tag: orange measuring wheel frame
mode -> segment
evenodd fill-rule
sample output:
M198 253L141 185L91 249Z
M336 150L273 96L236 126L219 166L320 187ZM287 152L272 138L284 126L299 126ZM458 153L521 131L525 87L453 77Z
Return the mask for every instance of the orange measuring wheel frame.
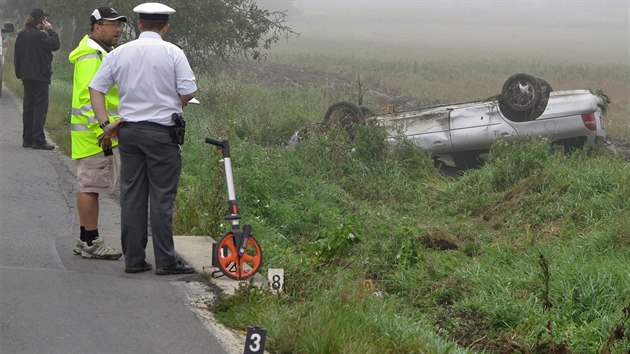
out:
M262 253L259 244L252 235L248 235L244 240L245 246L244 251L240 256L238 242L237 238L233 232L229 232L218 242L216 256L218 266L224 275L232 279L239 280L246 279L257 273L262 263Z

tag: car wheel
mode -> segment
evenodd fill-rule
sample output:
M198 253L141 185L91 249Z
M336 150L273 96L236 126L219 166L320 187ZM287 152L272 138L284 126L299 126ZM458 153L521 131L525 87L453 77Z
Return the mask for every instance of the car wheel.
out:
M341 127L347 131L351 138L354 138L353 124L364 124L365 118L362 110L358 105L348 102L339 102L330 106L324 117L324 124L328 127Z
M503 91L498 100L500 110L504 117L515 122L521 122L535 120L543 114L547 106L550 94L554 90L549 83L542 79L534 78L537 82L537 86L540 87L540 93L536 96L538 96L536 104L532 108L524 110L517 110L513 109L508 100L504 98L505 88ZM520 75L530 76L525 74L517 74ZM510 79L505 82L507 84Z
M553 90L553 89L549 83L543 79L537 78L538 83L541 88L542 96L548 99L550 94Z
M539 79L527 74L517 74L508 78L504 84L501 92L500 99L511 111L522 112L533 109L538 103L542 95L542 90L540 84Z

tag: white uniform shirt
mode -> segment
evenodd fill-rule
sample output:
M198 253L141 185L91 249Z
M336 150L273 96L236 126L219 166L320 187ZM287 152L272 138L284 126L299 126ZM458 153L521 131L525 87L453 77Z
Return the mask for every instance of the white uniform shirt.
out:
M110 52L104 59L98 71L90 83L89 87L105 93L116 83L120 100L118 111L124 121L131 122L148 121L166 125L174 125L171 117L173 113L182 113L182 107L179 95L191 94L197 90L196 81L187 59L182 50L174 44L164 41L157 32L146 31L141 33L138 39L124 44Z

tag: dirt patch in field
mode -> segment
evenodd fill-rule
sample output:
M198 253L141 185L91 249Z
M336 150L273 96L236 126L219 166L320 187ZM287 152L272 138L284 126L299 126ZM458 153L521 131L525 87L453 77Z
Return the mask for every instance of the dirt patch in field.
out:
M430 249L443 250L455 250L459 249L459 241L453 236L449 234L442 232L437 231L435 232L428 232L420 236L419 235L419 240L422 245L426 248Z
M257 62L250 61L233 64L227 71L232 75L236 76L247 82L252 82L266 84L272 86L280 86L300 88L307 88L318 87L336 89L340 89L350 87L351 83L346 78L336 74L321 71L309 68L292 65L274 63L270 62Z
M525 348L519 342L518 338L506 336L506 338L492 338L490 334L493 332L491 323L487 318L473 310L464 311L446 307L442 315L436 318L436 326L440 328L449 327L451 323L456 323L460 324L456 328L448 330L449 334L448 337L462 346L470 349L494 353L511 353L526 352Z
M246 82L260 83L271 86L279 86L301 88L319 88L333 91L342 90L355 90L356 94L351 101L356 101L359 91L357 87L357 78L350 78L339 74L326 72L311 68L293 65L268 62L258 62L248 61L233 64L227 71L230 75L237 77ZM379 87L376 83L368 82L362 82L363 102L369 102L369 108L376 113L384 112L388 104L394 106L397 111L402 111L416 109L423 106L438 104L441 102L418 97L405 96L390 92Z

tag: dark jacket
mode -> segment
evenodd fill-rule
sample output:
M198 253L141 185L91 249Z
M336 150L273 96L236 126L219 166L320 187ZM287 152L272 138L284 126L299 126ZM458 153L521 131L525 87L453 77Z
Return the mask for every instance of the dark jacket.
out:
M50 85L52 72L52 52L60 49L60 41L57 33L53 30L43 31L33 27L29 27L19 32L15 44L14 58L15 72L18 79L27 80L32 80L49 83Z

